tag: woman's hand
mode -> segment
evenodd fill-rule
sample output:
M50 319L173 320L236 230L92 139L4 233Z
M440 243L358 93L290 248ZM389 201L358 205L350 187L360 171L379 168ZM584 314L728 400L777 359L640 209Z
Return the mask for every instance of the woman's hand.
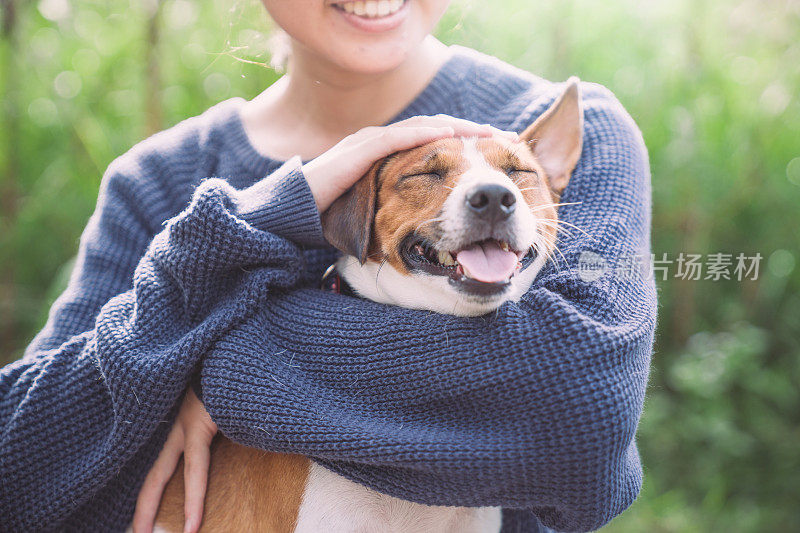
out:
M165 486L173 474L182 453L184 458L185 505L184 509L185 521L184 532L196 532L199 528L202 518L204 498L206 489L210 457L210 444L218 428L193 390L189 388L181 406L178 416L161 452L148 474L138 497L132 526L134 533L151 533Z
M312 161L303 166L303 171L319 211L324 212L338 196L342 194L367 172L374 162L395 152L419 146L439 139L457 136L468 137L487 137L498 135L514 140L518 137L516 133L503 131L487 125L482 125L445 115L417 116L383 127L366 127L347 137Z

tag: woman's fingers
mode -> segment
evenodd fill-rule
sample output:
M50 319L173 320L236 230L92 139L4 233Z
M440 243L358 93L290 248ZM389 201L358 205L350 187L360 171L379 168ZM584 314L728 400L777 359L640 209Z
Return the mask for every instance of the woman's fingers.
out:
M413 117L404 121L399 122L388 127L389 129L404 128L434 127L438 128L449 127L453 129L455 136L470 137L484 137L492 135L491 127L485 125L481 125L467 120L443 115L437 115L435 116L423 116Z
M448 126L454 128L454 136L471 137L501 136L510 140L515 140L519 137L516 132L501 130L488 124L478 124L468 120L441 114L433 116L416 116L397 123L393 126L408 127L426 126L437 127L444 127Z
M334 200L349 188L368 171L373 163L393 153L412 148L437 140L456 136L465 137L486 137L499 136L514 141L519 138L515 132L506 132L485 124L481 125L467 120L444 115L412 117L389 126L379 127L366 127L347 137L329 150L303 166L303 172L312 195L320 212L324 212Z
M497 129L487 125L480 126L467 121L461 121L465 123L460 125L460 130L453 126L414 126L408 125L400 127L386 127L376 132L376 137L366 139L357 148L364 159L370 163L398 151L413 148L439 139L457 136L466 136L464 132L469 130L473 133L467 136L488 136L498 135L513 141L518 140L518 134Z
M218 429L201 402L190 388L181 405L176 422L169 434L162 450L147 475L138 497L132 526L134 533L151 533L165 487L174 472L182 453L185 460L184 473L185 495L185 532L195 532L199 529L202 519L203 503L207 485L207 476L210 458L210 444Z
M443 138L453 137L455 134L454 128L449 126L441 127L420 126L416 127L387 128L379 134L380 145L374 154L371 154L367 159L371 160L376 160L395 152L415 147Z
M181 427L177 424L170 432L163 448L147 475L138 497L132 526L134 533L151 533L164 488L174 472L184 448L184 435Z
M375 127L365 128L348 137L326 152L303 166L303 173L319 211L324 212L332 202L368 171L373 163L395 152L411 148L454 135L453 127L408 126L406 127Z
M513 131L503 130L494 127L487 124L486 126L488 126L492 132L493 135L502 137L512 141L513 142L519 140L519 134Z
M186 436L186 442L184 454L184 461L185 501L184 514L185 518L184 533L195 533L199 528L202 520L204 500L207 486L207 482L210 459L210 447L213 436L203 431L196 431Z

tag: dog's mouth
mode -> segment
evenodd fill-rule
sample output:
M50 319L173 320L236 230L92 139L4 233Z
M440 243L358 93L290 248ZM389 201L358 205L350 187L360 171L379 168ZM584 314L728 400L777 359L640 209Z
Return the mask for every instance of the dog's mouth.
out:
M528 266L536 256L532 248L525 251L514 250L507 242L490 239L474 242L454 251L437 249L428 239L412 233L405 239L401 248L401 256L409 270L415 270L438 276L446 276L450 282L463 291L483 296L488 296L502 292L510 286L512 277Z

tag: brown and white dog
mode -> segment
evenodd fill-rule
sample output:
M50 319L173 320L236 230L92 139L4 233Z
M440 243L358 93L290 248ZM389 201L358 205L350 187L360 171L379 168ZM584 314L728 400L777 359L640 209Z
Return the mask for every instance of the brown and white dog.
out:
M323 224L327 240L344 253L336 266L341 276L359 295L378 302L463 316L483 315L524 294L556 245L557 203L580 156L582 145L582 110L577 80L573 78L557 101L521 134L518 143L498 138L475 139L444 139L390 156L374 164L370 171L324 213ZM219 436L213 446L202 530L207 531L255 532L497 532L500 527L500 509L428 506L384 495L350 481L301 456L269 452L243 447ZM157 531L183 531L183 468L181 464L166 488L156 521Z

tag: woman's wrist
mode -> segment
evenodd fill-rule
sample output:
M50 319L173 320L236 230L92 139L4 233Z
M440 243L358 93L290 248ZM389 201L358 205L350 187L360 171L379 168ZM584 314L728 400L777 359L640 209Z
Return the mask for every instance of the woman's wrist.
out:
M299 157L294 157L278 169L252 186L236 192L237 215L255 227L278 235L299 244L316 245L324 243L318 206L309 182L303 171L302 163Z

